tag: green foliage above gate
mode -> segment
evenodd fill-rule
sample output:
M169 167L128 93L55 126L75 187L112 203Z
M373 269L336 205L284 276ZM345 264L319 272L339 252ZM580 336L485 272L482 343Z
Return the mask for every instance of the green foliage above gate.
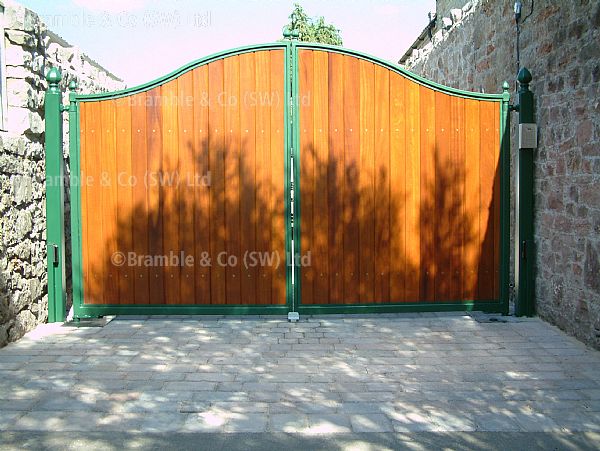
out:
M338 29L332 24L326 24L323 16L316 18L310 18L299 3L295 3L293 11L289 17L291 22L285 27L291 32L297 32L299 36L299 40L305 42L310 42L342 46L343 42Z

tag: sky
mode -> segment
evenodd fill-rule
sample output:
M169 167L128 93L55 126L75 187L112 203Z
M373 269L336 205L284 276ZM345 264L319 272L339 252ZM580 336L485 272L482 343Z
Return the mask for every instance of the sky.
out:
M91 58L122 79L131 87L154 79L199 58L220 51L241 46L276 41L282 37L282 30L293 8L294 0L162 0L17 0L22 4L39 14L51 30L78 47ZM428 23L427 12L435 10L435 0L299 0L305 11L311 17L322 16L340 30L344 47L364 52L396 63Z

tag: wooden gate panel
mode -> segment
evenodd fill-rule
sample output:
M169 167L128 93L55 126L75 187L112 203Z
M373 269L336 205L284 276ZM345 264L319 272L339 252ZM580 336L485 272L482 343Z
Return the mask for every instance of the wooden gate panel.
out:
M434 236L439 216L435 203L436 173L435 108L435 92L427 87L419 86L420 110L420 175L419 179L420 189L419 225L420 229L421 245L420 254L421 258L420 262L411 262L412 264L421 266L420 291L419 300L425 302L433 302L435 298L435 282L436 272L435 259L436 253Z
M146 177L148 165L148 152L131 152L132 179L137 181L132 187L132 222L133 250L136 255L149 255L149 200L148 191L145 184L138 182ZM131 149L147 149L147 132L146 109L141 106L145 104L145 94L132 95L131 122ZM133 276L135 281L133 289L133 303L139 303L142 299L150 300L150 271L148 267L142 266L133 266ZM81 109L87 108L88 104L82 103ZM86 283L85 287L93 288ZM84 153L82 149L82 162Z
M420 264L421 258L421 230L419 225L421 208L421 189L420 185L421 171L421 126L420 108L421 102L419 85L403 78L403 83L405 88L406 108L404 116L406 125L405 138L406 142L405 149L405 167L406 181L403 194L400 186L399 196L394 204L396 208L396 216L400 217L403 203L401 199L405 199L405 211L404 222L406 230L406 250L404 272L400 275L405 281L405 296L403 300L407 302L416 302L421 299L420 284L422 269ZM398 110L397 114L402 115L402 111ZM401 217L398 222L402 223Z
M202 264L205 253L210 251L210 224L206 217L206 212L210 212L210 199L211 193L209 185L204 183L194 183L195 194L194 199L194 220L195 258L201 260L194 265L195 273L195 303L204 303L211 298L211 270L210 266ZM210 173L209 154L209 144L206 138L209 127L209 110L208 106L209 78L208 65L203 65L192 71L193 81L193 111L194 125L191 143L193 143L195 166L195 175L201 175Z
M356 188L360 181L360 140L359 129L360 125L359 100L355 93L360 89L360 72L359 60L355 58L347 58L343 56L344 67L343 78L338 81L343 84L343 97L330 99L331 103L341 102L344 110L344 124L342 128L344 135L344 155L339 157L339 161L344 169L345 179L343 190L343 233L344 247L343 264L338 266L344 268L344 300L351 299L359 299L360 272L359 261L359 227L357 206L359 201L358 193ZM311 248L304 240L304 233L301 242L303 250ZM310 217L310 211L304 211L304 200L301 206L303 218L307 213ZM304 151L304 146L301 141L300 151ZM307 57L309 53L301 52ZM304 85L300 84L300 90L302 90ZM335 129L333 139L336 139ZM331 189L336 190L335 186Z
M282 182L285 178L285 153L279 150L285 148L286 125L282 119L285 115L286 101L284 86L285 82L286 62L283 57L279 57L276 51L270 50L271 61L270 66L271 71L269 92L273 95L270 101L270 159L269 164L271 171L270 185L271 189L271 196L270 217L265 217L265 226L271 230L271 237L270 249L279 250L281 259L278 265L268 265L271 275L271 300L280 300L279 303L286 299L286 268L287 260L285 250L285 230L287 225L285 220L286 204L286 188Z
M301 253L313 255L312 267L302 268L301 305L466 302L499 300L500 207L499 160L500 110L498 101L475 100L449 94L418 83L398 73L368 60L334 52L301 48L298 52L300 113L299 135L300 147ZM345 281L341 291L337 279Z
M196 174L195 162L196 158L196 151L194 147L194 102L184 102L179 105L176 124L177 134L177 144L179 151L179 165L178 170L183 180L188 180ZM197 208L195 200L195 186L191 183L180 183L178 192L180 209L179 214L179 227L180 247L185 255L195 255L195 234L189 231L189 224L195 224L195 209ZM185 265L180 267L179 284L179 303L184 304L196 298L195 267ZM184 99L194 93L194 72L187 72L178 78L177 89L177 95L178 99ZM189 207L185 199L192 199L193 208Z
M479 297L478 274L480 251L479 247L480 239L480 211L481 203L480 176L480 159L481 137L479 124L480 110L480 103L476 101L466 100L465 106L465 217L469 219L464 228L465 232L464 251L464 281L463 294L468 299L475 299Z
M391 230L390 209L390 193L391 189L390 176L391 172L390 151L390 97L389 70L374 64L374 124L378 125L373 129L374 139L374 215L375 231L374 235L375 241L374 302L389 302L390 298L390 234ZM382 167L389 167L388 173L377 169Z
M397 199L404 198L408 204L408 197L405 193L408 176L406 171L408 166L406 159L406 125L407 119L404 113L407 108L404 81L402 77L389 77L389 120L390 134L389 138L390 180L395 180L395 184L390 182L389 201L390 226L389 239L390 266L389 273L390 290L388 299L396 299L402 303L406 298L406 290L405 269L409 243L406 242L407 229L404 218L408 213L407 205L392 205L392 201L396 203Z
M271 218L271 171L270 148L270 108L263 107L264 98L257 98L256 115L256 163L255 167L257 192L256 199L261 201L260 210L255 211L256 250L262 253L269 250L271 238L271 229L269 225ZM269 56L268 52L257 55L256 68L256 93L268 93L270 85L270 69L268 63ZM257 304L269 303L271 288L271 274L267 267L258 265L257 269L256 292Z
M285 66L283 49L250 52L214 60L144 92L120 98L81 103L81 149L80 172L91 176L94 182L81 187L82 205L82 248L85 304L129 305L133 304L264 305L285 305L284 146L284 82ZM147 258L162 258L147 266ZM258 267L245 268L245 262Z
M328 118L329 128L334 130L334 134L328 133L328 145L332 163L328 167L328 173L327 196L328 210L333 218L344 218L344 199L343 192L345 184L345 169L343 164L345 148L344 127L344 106L343 101L333 102L329 101ZM328 239L329 255L329 284L330 298L332 302L341 303L344 298L344 270L340 265L344 260L344 220L339 220L330 222ZM343 79L344 75L344 59L342 55L330 52L328 66L328 99L343 99L344 91ZM339 195L339 190L342 190L342 196Z
M132 145L132 132L131 128L132 124L131 119L132 113L130 108L124 108L122 99L115 100L115 125L116 163L117 179L120 179L119 174L132 174L133 169L132 164L132 157L131 153L121 153L118 149L130 149ZM117 189L117 222L120 232L116 234L116 249L133 249L133 217L130 213L133 208L133 186L128 183L123 183L123 186ZM134 286L135 282L134 271L134 267L128 265L121 268L118 275L118 286L119 298L134 299Z
M360 138L360 157L358 195L359 200L358 205L359 241L360 245L359 256L359 297L360 301L374 302L375 248L375 211L376 207L374 201L375 192L374 141L374 130L375 126L374 119L375 104L374 91L374 64L360 59L360 88L358 94L360 101L360 120L358 133Z
M256 160L255 142L256 138L255 113L254 107L248 102L241 102L240 127L242 131L242 138L241 142L242 148L246 149L246 166L253 169L245 171L240 171L240 184L245 188L241 193L240 211L241 217L241 228L244 232L241 236L241 247L245 249L257 248L255 231L256 223L256 217L254 217L254 202L257 192L257 183L255 170ZM255 58L248 54L240 55L240 92L252 92L256 86L256 69ZM257 304L256 282L258 272L256 267L244 268L241 284L243 304Z

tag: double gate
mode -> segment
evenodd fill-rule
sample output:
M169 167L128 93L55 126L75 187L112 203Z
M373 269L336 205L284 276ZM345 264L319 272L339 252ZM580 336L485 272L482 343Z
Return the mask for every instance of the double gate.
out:
M74 309L76 317L144 313L299 313L474 309L505 312L508 305L509 146L506 131L508 96L457 91L425 80L381 60L342 48L289 41L241 48L204 58L149 84L113 93L71 96L71 205Z

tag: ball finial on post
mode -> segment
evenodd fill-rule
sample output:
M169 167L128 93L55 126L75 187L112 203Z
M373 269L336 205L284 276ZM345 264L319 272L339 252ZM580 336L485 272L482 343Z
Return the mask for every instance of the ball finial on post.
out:
M46 79L50 87L51 86L58 86L58 85L62 79L62 75L59 69L55 67L51 67L48 71L46 75Z
M62 79L62 75L59 69L55 67L49 69L46 75L46 79L48 83L48 92L59 92L60 90L59 85Z
M299 31L294 29L292 30L287 26L286 25L283 29L283 35L284 39L290 40L299 39Z
M527 68L524 67L519 71L517 79L521 85L528 85L532 80L532 76L530 72Z

